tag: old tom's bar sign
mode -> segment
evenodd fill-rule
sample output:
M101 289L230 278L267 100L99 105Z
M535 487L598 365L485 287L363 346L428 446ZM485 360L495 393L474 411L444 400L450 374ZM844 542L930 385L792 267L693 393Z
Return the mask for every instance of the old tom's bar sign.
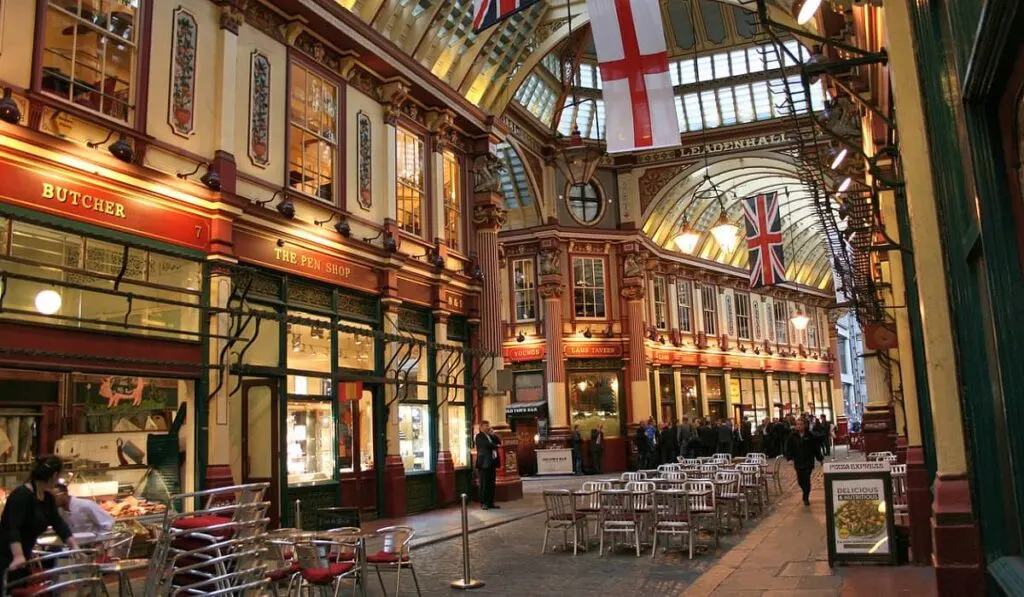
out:
M707 154L715 154L746 149L759 148L784 144L789 140L786 133L776 133L749 138L716 142L696 146L684 147L680 150L681 157L701 156Z
M161 205L155 201L116 192L100 186L82 182L64 175L59 171L41 171L0 160L0 196L3 202L61 217L200 250L207 250L210 239L210 222L203 216Z

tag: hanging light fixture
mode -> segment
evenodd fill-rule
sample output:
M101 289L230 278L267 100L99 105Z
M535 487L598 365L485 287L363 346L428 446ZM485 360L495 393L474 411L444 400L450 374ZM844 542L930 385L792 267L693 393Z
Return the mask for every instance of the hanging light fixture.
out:
M845 192L850 186L852 182L851 177L846 177L842 182L838 188L836 192L841 193Z
M849 150L845 147L838 148L833 148L830 152L830 156L832 160L830 165L831 169L836 170L843 162L847 156Z
M61 309L62 303L62 298L59 293L50 289L39 291L34 300L34 304L37 311L44 315L52 315L56 313Z
M790 320L792 324L797 331L804 331L807 327L809 323L809 317L805 315L801 309L798 309L795 315Z
M711 233L720 247L724 254L731 254L736 248L738 244L739 228L728 220L723 205L721 214L715 226L710 229Z
M822 0L796 0L793 4L792 13L798 25L803 25L812 19L822 3Z
M680 251L689 255L693 254L699 241L699 234L684 220L683 228L675 238L675 242Z

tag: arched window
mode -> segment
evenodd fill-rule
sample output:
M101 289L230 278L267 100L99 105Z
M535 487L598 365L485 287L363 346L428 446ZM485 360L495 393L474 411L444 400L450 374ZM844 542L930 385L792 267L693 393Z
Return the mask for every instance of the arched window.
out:
M600 218L602 213L602 203L598 189L593 183L583 185L572 185L568 191L568 207L573 218L583 225L595 224Z

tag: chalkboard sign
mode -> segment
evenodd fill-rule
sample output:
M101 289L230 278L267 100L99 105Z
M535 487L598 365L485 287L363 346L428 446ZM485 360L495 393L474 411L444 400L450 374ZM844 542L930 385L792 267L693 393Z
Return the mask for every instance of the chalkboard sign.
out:
M824 465L826 502L826 521L829 564L856 563L896 564L895 532L890 464L886 462L831 462Z

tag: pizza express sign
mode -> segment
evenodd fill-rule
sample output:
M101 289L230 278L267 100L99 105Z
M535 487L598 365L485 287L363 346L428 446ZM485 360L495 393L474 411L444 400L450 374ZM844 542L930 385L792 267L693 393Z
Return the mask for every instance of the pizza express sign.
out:
M789 139L786 133L778 133L743 139L729 140L681 148L681 157L701 156L708 154L713 154L779 145L786 143Z

